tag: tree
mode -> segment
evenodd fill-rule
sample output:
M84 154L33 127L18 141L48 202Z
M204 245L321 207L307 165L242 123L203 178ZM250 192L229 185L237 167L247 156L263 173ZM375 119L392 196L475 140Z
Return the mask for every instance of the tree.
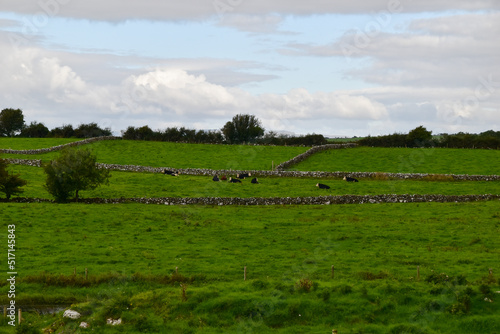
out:
M31 122L29 126L23 128L20 135L21 137L34 138L46 138L50 131L43 123L34 122Z
M109 179L110 175L109 171L103 168L99 168L96 163L96 156L88 149L67 149L62 151L57 159L51 161L43 167L47 176L45 187L49 193L55 197L56 201L61 202L66 202L71 195L75 194L75 200L78 201L79 197L79 191L84 190L92 190L103 184L109 184Z
M111 132L110 128L107 128L103 129L99 127L97 123L91 123L87 124L80 124L79 127L74 130L74 136L78 138L88 138L106 136L111 136L112 132Z
M236 143L251 142L260 137L264 135L264 129L261 125L260 121L256 117L252 115L240 114L233 117L232 121L226 123L221 130L227 142L232 143Z
M22 179L21 179L19 174L12 174L7 171L7 166L8 164L6 160L0 158L0 192L4 192L8 201L12 195L18 194L24 191L21 187L25 186L28 182Z
M5 109L0 112L0 136L5 136L12 137L18 132L22 130L24 126L24 117L21 109Z
M432 131L427 131L427 129L422 126L419 126L409 132L407 137L408 143L410 147L421 147L425 146L431 141L432 137Z

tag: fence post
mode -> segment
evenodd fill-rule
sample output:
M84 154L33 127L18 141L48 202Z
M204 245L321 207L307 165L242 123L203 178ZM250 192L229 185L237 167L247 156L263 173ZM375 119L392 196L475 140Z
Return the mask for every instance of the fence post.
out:
M421 280L420 279L420 266L417 266L417 281Z
M248 267L244 266L244 281L246 281L247 275L247 268Z
M178 267L175 267L175 273L178 274Z
M85 280L89 279L88 278L88 268L85 268Z
M489 277L491 278L493 275L493 269L491 268L489 268Z
M334 265L332 265L331 268L331 277L333 280L334 276Z
M20 307L18 310L18 324L21 324L22 318L22 311Z

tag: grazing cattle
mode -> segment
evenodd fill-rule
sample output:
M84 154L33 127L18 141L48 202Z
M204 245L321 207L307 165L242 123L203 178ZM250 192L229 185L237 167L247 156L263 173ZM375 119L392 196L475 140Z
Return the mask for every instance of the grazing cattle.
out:
M258 184L259 183L257 179L258 178L253 178L251 181L251 183L256 184Z
M330 188L329 186L324 184L319 183L315 185L321 189L330 189Z
M220 181L219 177L216 175L215 175L212 180L216 182Z
M229 179L230 184L231 183L240 183L242 182L238 179L233 179L231 176Z
M245 173L241 174L237 174L237 177L240 179L244 179L252 175L250 174L252 173Z
M227 179L227 178L224 174L221 178L222 181L226 181Z
M344 176L343 180L347 181L348 182L359 182L357 179L345 176Z

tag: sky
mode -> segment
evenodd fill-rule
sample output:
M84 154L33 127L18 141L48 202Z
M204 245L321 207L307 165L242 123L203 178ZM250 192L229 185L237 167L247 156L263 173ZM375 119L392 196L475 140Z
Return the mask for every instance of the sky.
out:
M129 126L148 126L154 130L183 126L192 129L218 130L236 114L255 114L267 131L301 134L322 134L329 137L380 135L407 132L422 125L435 134L464 132L477 133L489 130L500 131L500 1L494 0L308 0L186 0L182 1L158 0L0 0L0 108L22 108L26 123L41 122L49 128L94 122L118 135Z

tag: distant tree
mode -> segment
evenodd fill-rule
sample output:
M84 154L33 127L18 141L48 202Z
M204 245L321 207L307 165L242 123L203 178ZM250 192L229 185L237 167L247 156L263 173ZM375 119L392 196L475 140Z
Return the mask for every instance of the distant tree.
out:
M432 131L427 131L426 127L420 126L409 132L407 138L408 142L408 146L413 147L423 147L428 145L432 138Z
M110 136L112 133L110 129L108 128L103 129L99 127L97 123L90 123L88 124L80 124L79 127L74 130L74 136L78 138L89 138L106 136Z
M49 130L43 123L33 122L31 122L30 125L23 128L20 135L21 137L30 138L43 138L47 137L50 131Z
M0 159L0 192L4 192L8 201L12 195L18 194L24 191L21 187L25 186L28 182L22 179L21 179L19 174L12 174L7 171L8 162L4 159Z
M96 163L96 156L87 149L67 149L62 151L57 159L51 161L43 167L47 176L45 187L50 194L53 195L58 202L66 202L71 195L75 194L75 200L78 201L79 197L79 191L84 190L92 190L103 184L109 184L109 180L110 174L108 170L98 167Z
M69 125L63 125L62 127L58 127L51 130L49 134L49 137L58 138L70 138L75 136L75 130L74 130L72 125L68 124Z
M0 113L0 136L5 136L12 137L23 129L24 125L24 117L21 109L3 109Z
M233 117L232 121L227 122L221 130L227 142L231 143L235 143L252 142L256 139L264 135L264 129L259 120L255 116L251 115L244 114L240 114Z

